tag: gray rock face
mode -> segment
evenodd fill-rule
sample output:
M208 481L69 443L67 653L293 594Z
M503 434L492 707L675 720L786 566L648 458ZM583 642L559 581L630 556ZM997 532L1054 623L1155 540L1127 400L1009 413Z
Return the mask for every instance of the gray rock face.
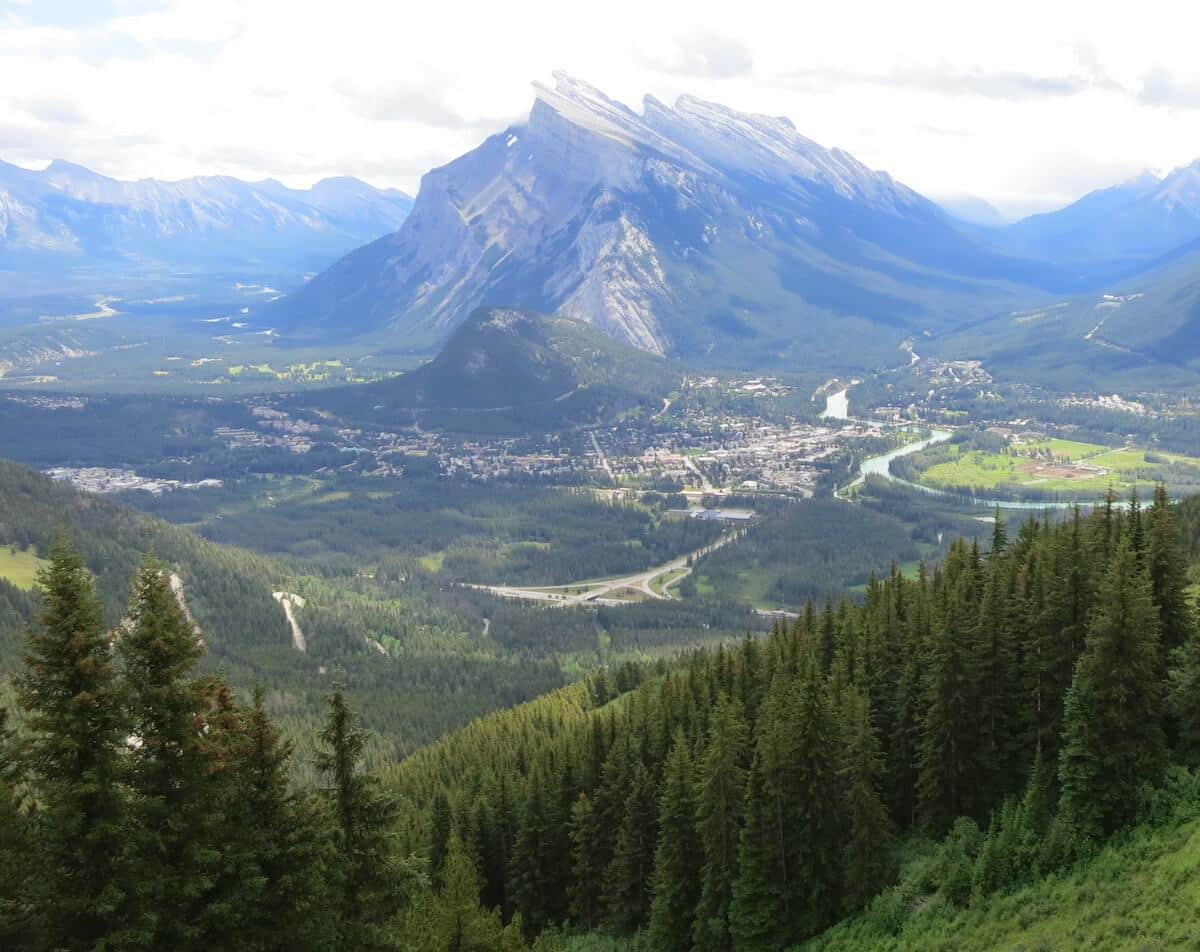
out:
M1008 277L1014 266L961 234L941 210L885 173L872 171L844 151L824 148L799 134L789 120L746 114L685 95L671 108L649 96L639 114L583 82L559 73L553 89L535 83L536 98L527 122L488 139L475 150L425 175L411 216L397 233L351 253L278 306L269 320L301 337L387 331L412 344L435 344L478 305L511 306L586 319L620 340L656 354L708 351L732 338L786 351L799 338L823 333L831 316L893 327L919 320L935 323L952 308L913 303L932 284L944 283L964 300L972 296L974 280ZM966 282L945 281L943 274L966 275Z
M308 190L290 189L273 180L251 183L220 176L165 182L149 179L132 182L111 179L82 167L58 160L38 172L0 162L0 266L30 268L52 274L95 265L112 268L269 266L303 267L322 266L349 250L401 226L413 202L401 192L375 189L355 179L326 179Z

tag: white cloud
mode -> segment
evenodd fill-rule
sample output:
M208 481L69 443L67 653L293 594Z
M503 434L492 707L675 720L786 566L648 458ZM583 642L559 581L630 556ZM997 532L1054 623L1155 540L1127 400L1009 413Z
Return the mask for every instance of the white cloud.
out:
M1076 0L1015 0L987 5L933 0L826 5L765 2L611 0L600 7L534 0L388 5L369 0L316 4L281 0L98 0L79 24L43 12L56 4L0 5L0 158L32 165L61 156L115 175L174 177L215 171L253 178L271 175L295 185L342 172L415 191L421 170L447 161L529 111L532 81L563 67L635 107L646 92L668 101L685 91L747 110L790 117L803 133L825 144L840 146L924 192L976 194L1012 210L1060 202L1140 168L1177 166L1200 155L1200 77L1193 49L1200 13L1168 0L1143 0L1135 17L1114 5Z

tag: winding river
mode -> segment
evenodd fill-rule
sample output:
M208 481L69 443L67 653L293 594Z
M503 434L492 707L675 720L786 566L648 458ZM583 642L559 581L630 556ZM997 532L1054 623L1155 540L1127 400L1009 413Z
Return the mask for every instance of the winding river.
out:
M894 475L891 471L891 461L949 440L954 432L946 429L929 428L930 436L867 459L860 464L858 474L852 482L838 489L836 495L844 498L847 491L861 484L868 475L875 475L925 494L944 497L960 503L1000 509L1040 511L1071 508L1076 503L1060 501L1033 502L991 498L986 496L967 496L913 482ZM848 397L849 387L826 396L826 407L820 416L827 419L850 420ZM902 425L901 429L912 431L918 427Z

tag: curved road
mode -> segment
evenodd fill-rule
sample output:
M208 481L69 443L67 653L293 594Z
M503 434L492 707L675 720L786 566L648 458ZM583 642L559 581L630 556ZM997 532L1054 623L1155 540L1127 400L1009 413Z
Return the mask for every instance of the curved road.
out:
M578 606L584 604L623 604L624 600L606 597L621 589L632 589L649 598L659 600L669 600L674 597L654 591L651 584L661 577L683 570L680 579L690 573L689 558L693 563L719 548L742 537L746 530L729 530L713 543L648 570L592 583L580 582L549 586L525 587L475 584L468 587L489 592L500 597L547 602L560 607ZM566 590L585 587L585 591L572 593Z

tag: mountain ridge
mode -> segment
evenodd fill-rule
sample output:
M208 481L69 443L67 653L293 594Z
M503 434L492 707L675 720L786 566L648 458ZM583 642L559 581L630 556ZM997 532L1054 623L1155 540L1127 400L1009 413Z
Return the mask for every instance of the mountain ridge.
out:
M39 171L0 161L0 269L27 270L52 276L69 274L74 269L101 266L112 274L166 267L223 267L312 268L400 226L413 201L401 191L379 189L345 176L321 180L308 189L292 189L272 179L250 182L223 175L199 176L172 181L145 178L132 181L119 180L58 158Z
M1109 261L1126 269L1152 265L1163 256L1200 237L1200 158L1160 176L1148 171L1111 186L1094 190L1063 208L1026 217L1005 227L987 229L985 238L1014 253L1033 255L1050 260L1081 263Z
M426 174L409 219L399 231L350 254L269 311L270 322L296 338L377 333L433 347L477 306L509 306L584 318L624 341L656 354L693 355L718 352L732 341L777 360L810 353L832 331L886 330L888 338L868 359L884 363L906 334L946 322L963 309L980 311L1021 293L1012 284L1054 281L1039 265L1000 254L964 232L936 204L838 149L827 149L800 135L789 120L744 113L685 95L671 108L648 96L641 114L561 72L553 89L538 83L528 121L491 136L475 149Z

